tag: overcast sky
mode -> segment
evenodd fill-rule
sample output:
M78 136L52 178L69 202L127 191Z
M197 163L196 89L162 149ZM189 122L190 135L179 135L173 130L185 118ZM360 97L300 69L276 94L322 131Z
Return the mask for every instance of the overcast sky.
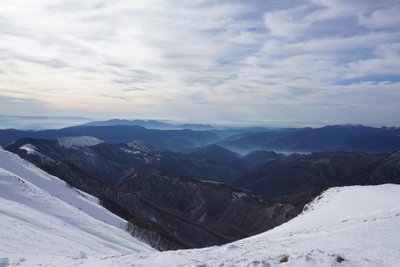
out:
M400 125L400 0L259 0L228 1L216 0L84 0L0 0L0 114L29 115L68 115L98 118L149 118L208 123L283 125L312 125L354 123L374 125Z

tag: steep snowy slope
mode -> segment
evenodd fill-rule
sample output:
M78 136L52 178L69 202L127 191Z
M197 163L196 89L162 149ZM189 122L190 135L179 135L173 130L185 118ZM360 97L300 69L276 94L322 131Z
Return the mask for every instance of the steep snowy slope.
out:
M130 253L136 254L153 251L149 246L136 240L125 231L126 221L112 214L98 204L98 199L69 187L62 181L55 177L51 176L15 155L0 148L0 267L11 266L22 264L29 266L35 266L54 257L60 256L79 259L99 255ZM63 265L58 261L58 265Z
M265 266L301 266L305 267L320 266L386 266L400 266L400 185L386 184L377 186L356 186L330 189L312 203L304 213L287 223L262 234L219 247L214 247L203 249L174 251L159 253L151 253L146 256L128 255L111 258L101 257L95 257L75 264L82 266Z

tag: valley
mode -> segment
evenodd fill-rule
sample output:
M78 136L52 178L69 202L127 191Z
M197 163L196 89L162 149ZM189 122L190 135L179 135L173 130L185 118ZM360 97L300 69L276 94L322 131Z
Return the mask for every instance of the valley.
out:
M12 153L0 149L0 234L2 241L0 247L1 254L0 263L2 267L15 266L196 266L219 266L223 265L238 266L374 266L396 266L400 254L399 248L400 233L397 226L400 222L399 198L400 194L399 185L389 184L370 186L355 186L335 187L326 191L305 207L301 214L289 222L258 235L225 245L206 248L158 252L128 234L128 222L114 215L98 205L99 200L87 194L72 188L59 179L46 173Z
M169 150L164 146L156 147L173 134L168 130L150 130L137 126L80 126L57 130L28 132L20 131L9 136L10 131L0 132L0 139L5 136L9 138L24 136L4 147L49 173L60 178L72 186L98 198L101 204L115 214L130 222L129 230L132 235L160 250L169 250L206 247L228 243L264 232L286 222L300 214L304 206L324 191L334 186L367 185L390 183L400 183L400 158L397 153L334 152L319 152L287 155L257 148L243 156L223 147L226 143L215 137L201 142L190 148ZM382 130L358 126L334 127L336 132L342 130L339 136L347 136L350 131L365 135ZM190 140L192 144L202 136L213 136L202 130L171 130ZM297 132L283 129L265 133L276 135ZM247 133L242 129L240 140L245 136L259 135L263 132ZM236 139L238 130L234 129L231 136L224 136L226 140ZM94 133L95 136L70 136L76 133ZM129 140L129 136L141 138ZM225 135L232 130L224 129Z

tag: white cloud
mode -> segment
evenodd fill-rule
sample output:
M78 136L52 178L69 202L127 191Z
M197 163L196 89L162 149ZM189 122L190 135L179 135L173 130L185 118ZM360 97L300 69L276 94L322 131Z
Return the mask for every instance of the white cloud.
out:
M272 36L280 36L290 38L295 38L300 36L304 34L308 30L311 25L312 21L307 18L307 6L300 6L302 7L291 9L281 10L270 12L265 13L264 17L266 26L270 31Z
M359 17L359 23L363 26L374 29L397 29L400 24L400 4L396 5L398 6L393 6L389 8L382 8L371 11L373 12L361 14Z

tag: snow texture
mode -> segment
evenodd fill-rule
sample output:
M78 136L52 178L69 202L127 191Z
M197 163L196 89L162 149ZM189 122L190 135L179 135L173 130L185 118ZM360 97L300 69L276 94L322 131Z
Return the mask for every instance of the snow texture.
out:
M21 150L24 150L28 153L26 154L31 154L36 155L38 153L36 149L37 149L36 147L30 144L27 144L20 147Z
M37 155L38 156L44 161L54 161L54 160L43 154L39 152L37 148L34 145L30 144L26 144L20 147L21 150L25 150L27 154L33 155Z
M126 253L137 254L153 251L149 246L135 239L126 230L127 222L109 212L98 204L98 199L68 186L58 178L51 176L15 155L0 148L0 267L11 266L37 266L43 262L50 261L49 266L66 266L60 262L51 258L67 257L67 261L77 262L88 259L94 255L113 255Z

